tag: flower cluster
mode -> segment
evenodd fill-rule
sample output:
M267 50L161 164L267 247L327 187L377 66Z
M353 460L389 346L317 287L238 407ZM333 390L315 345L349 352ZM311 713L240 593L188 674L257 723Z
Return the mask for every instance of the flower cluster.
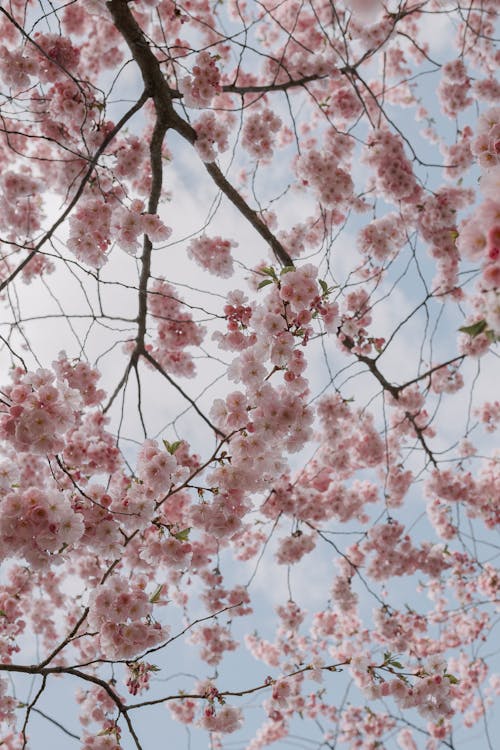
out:
M198 108L204 108L210 106L214 97L220 92L220 72L217 66L215 58L207 51L201 51L196 57L195 64L192 69L192 74L182 77L179 83L179 90L183 96L184 102L187 107Z
M195 373L195 366L191 355L184 350L189 346L200 346L204 336L204 328L193 321L192 316L183 305L182 300L174 287L162 279L158 279L152 284L148 295L150 312L157 325L157 334L154 345L150 349L157 362L168 372L186 377L193 377Z
M126 685L130 694L134 695L134 696L149 688L150 673L158 670L157 667L146 662L137 661L128 663L127 666L128 677L126 681Z
M271 159L273 152L272 147L276 135L280 129L282 124L281 120L271 109L266 108L258 112L252 113L246 118L242 133L242 145L251 155L257 159Z
M469 126L465 126L459 136L456 143L448 147L442 147L442 151L447 161L447 166L444 172L445 176L450 180L458 180L467 170L473 162L473 155L471 147L471 139L473 132Z
M202 161L209 163L215 161L218 153L224 152L228 147L228 130L227 125L212 112L203 112L195 123L195 128L197 136L195 147Z
M368 533L367 540L362 546L363 551L375 551L375 556L366 569L374 580L383 580L395 576L411 575L417 570L422 570L432 577L436 577L452 564L446 558L442 548L438 545L433 546L424 542L419 549L412 544L409 535L403 535L404 528L399 522L375 525Z
M13 725L15 721L15 716L14 711L17 705L16 700L7 694L7 681L2 677L0 677L0 723L5 722Z
M40 194L42 187L42 182L27 172L20 170L15 173L9 170L4 170L0 179L0 227L7 230L15 236L23 237L39 229L41 225L42 209Z
M53 125L59 128L63 127L68 137L76 137L81 130L90 130L88 140L92 140L89 124L99 122L99 111L100 103L96 99L91 87L79 85L71 80L65 80L54 84L51 88L49 101L50 107L47 112Z
M53 556L63 552L66 548L77 543L83 535L84 527L82 515L75 513L67 496L61 492L46 492L33 487L23 490L12 491L6 494L2 501L2 513L0 517L0 525L1 555L3 559L16 556L24 558L33 565L42 566Z
M366 255L375 261L380 262L391 260L395 257L398 252L405 244L407 240L404 229L404 225L399 215L395 213L389 213L382 217L374 220L364 226L358 235L358 246L362 253Z
M39 453L56 453L64 448L64 433L77 424L79 409L81 405L81 399L78 391L68 386L64 381L56 380L54 374L48 370L41 369L23 374L20 370L15 371L15 384L4 389L10 402L0 416L0 437L10 442L17 451Z
M464 380L456 365L449 365L446 367L441 367L433 371L431 378L431 388L436 393L453 393L461 389L464 385Z
M229 278L233 273L233 262L231 254L231 248L237 247L237 243L230 240L225 240L218 236L210 238L204 234L197 238L193 239L188 246L187 251L188 256L194 260L203 268L215 275L224 278Z
M78 48L74 46L69 38L65 36L54 34L46 34L38 32L34 36L36 44L35 53L35 57L37 65L37 75L42 82L46 83L55 81L67 77L68 73L72 73L78 65L80 58L80 52Z
M139 248L138 239L140 235L147 235L151 243L164 241L170 237L171 230L163 224L158 215L149 214L144 212L144 205L142 201L134 200L131 204L129 210L123 207L114 208L112 227L116 233L116 242L128 253L135 254Z
M99 411L94 411L85 415L77 426L66 433L63 456L67 466L78 467L77 472L81 475L85 473L91 475L97 473L111 473L117 470L120 464L119 451L116 445L116 440L105 428L110 419Z
M446 63L442 68L442 79L438 88L438 93L443 111L447 115L454 118L462 111L472 104L473 100L470 94L471 85L465 64L460 58L451 62Z
M216 710L213 704L206 708L203 715L199 722L199 726L211 732L224 733L232 733L236 731L241 727L243 720L241 709L226 705L223 705L221 709Z
M67 358L66 353L61 351L58 359L52 363L55 372L60 379L66 381L69 387L80 392L83 403L87 406L94 406L100 403L105 396L105 391L96 387L97 383L100 378L100 373L94 368L84 361L78 361L70 362Z
M500 522L500 510L494 500L495 495L499 481L498 467L494 460L485 461L477 478L473 477L470 472L451 472L450 470L434 471L426 483L426 493L429 498L434 501L436 497L448 503L466 502L467 514L471 517L481 517L487 527L492 528Z
M475 415L479 417L482 423L486 425L485 428L487 432L493 432L497 429L497 425L500 424L500 404L499 400L494 402L486 402L481 407L474 410Z
M115 151L116 163L113 170L115 175L120 179L127 178L131 179L135 177L139 170L143 171L147 168L145 163L148 156L148 152L147 145L138 138L132 135L128 135L121 142L119 146Z
M305 534L300 531L296 531L290 536L280 539L276 556L277 562L282 565L289 565L294 564L300 561L304 555L312 551L316 545L316 541L313 535L309 534Z
M378 190L389 200L396 203L402 202L407 203L414 203L421 193L415 177L412 166L405 154L402 139L388 130L380 129L370 134L367 140L367 146L364 153L363 161L376 170L375 180Z
M346 296L341 312L339 323L339 331L338 344L343 348L363 355L367 355L371 353L373 347L380 349L384 343L384 339L369 337L368 328L372 321L370 302L369 295L365 289L360 289L359 291L351 292Z
M77 209L70 218L69 225L69 237L66 244L69 250L81 261L94 268L100 268L107 260L106 253L110 245L111 206L98 198L89 198L85 201L80 202Z
M317 194L321 203L328 207L343 206L353 201L354 184L350 175L346 170L338 166L337 158L333 153L311 150L298 158L296 166L297 175L302 185L306 187L310 185Z
M151 620L152 605L145 591L119 575L110 576L106 583L92 591L89 598L89 611L88 618L89 626L97 631L102 652L108 659L129 659L157 644L166 638L166 630Z
M87 727L92 723L100 724L104 726L108 725L110 716L112 716L115 710L115 704L112 698L104 688L100 686L94 685L84 692L80 690L77 694L77 700L80 706L80 722L82 726Z
M200 645L200 657L208 664L212 666L218 665L222 659L225 652L236 650L238 643L232 638L228 628L217 623L210 625L205 625L198 628L194 631L190 638L190 642L196 644Z
M353 33L361 42L364 49L370 49L375 47L379 48L383 46L390 38L394 29L394 21L387 15L379 21L371 25L353 20L352 24L353 28ZM358 2L351 3L356 7L360 5L366 6L367 2ZM372 4L368 3L369 7Z
M500 189L500 108L496 107L489 110L478 119L477 136L472 143L472 152L477 156L482 169L480 188L485 198L469 219L460 226L456 245L462 256L473 262L481 264L481 277L478 284L478 293L472 301L475 311L471 321L472 327L462 329L465 333L478 338L476 343L481 344L480 334L490 331L492 338L500 338L500 202L498 198ZM489 342L487 338L478 353L482 353L488 348Z
M107 260L106 253L111 243L111 237L115 237L118 244L128 253L135 254L139 248L139 237L146 234L152 243L167 240L171 233L158 216L144 212L144 205L140 200L131 201L130 210L120 205L114 206L100 198L89 198L80 204L77 210L70 219L70 235L66 246L75 254L78 259L95 268L100 268Z
M36 75L37 67L35 59L28 55L24 55L21 50L9 50L3 43L0 47L0 76L5 84L9 87L18 91L29 87L32 76Z
M256 335L249 327L250 322L252 315L252 309L247 303L249 298L238 290L230 291L227 297L227 303L224 307L224 314L227 319L227 333L216 331L212 337L218 342L219 348L231 351L237 351L242 350L256 343Z

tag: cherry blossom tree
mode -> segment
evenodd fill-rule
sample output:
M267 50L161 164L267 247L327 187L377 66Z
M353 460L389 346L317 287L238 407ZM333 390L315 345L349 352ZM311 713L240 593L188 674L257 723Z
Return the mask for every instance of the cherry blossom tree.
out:
M0 747L8 750L77 747L87 750L158 749L172 733L176 747L290 747L412 750L465 747L471 737L494 750L491 710L500 688L496 657L499 593L500 454L492 442L500 421L496 343L500 338L500 102L497 0L219 0L10 0L0 6L0 215L2 322L0 329L2 372L0 423Z

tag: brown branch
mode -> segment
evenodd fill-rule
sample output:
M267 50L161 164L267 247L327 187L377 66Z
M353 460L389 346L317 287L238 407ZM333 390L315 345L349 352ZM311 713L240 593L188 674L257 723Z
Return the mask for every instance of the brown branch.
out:
M286 91L292 88L301 87L308 83L327 78L327 75L322 75L312 74L298 79L294 79L281 83L276 83L257 85L240 86L233 84L222 86L223 93L233 93L243 95L250 93L271 93L277 91Z
M150 654L164 649L174 641L182 637L187 632L200 623L211 620L221 614L235 608L241 606L243 602L241 601L235 604L229 605L208 615L192 621L175 635L169 638L164 642L152 647L136 656L132 659L96 659L80 664L76 668L80 668L95 664L129 664L133 662L141 661Z
M66 208L50 228L39 241L28 255L7 278L0 285L0 292L11 282L39 251L44 244L50 239L56 230L68 216L80 198L97 164L98 160L108 146L130 118L141 109L150 96L145 90L139 99L122 117L104 139L92 158L76 192Z
M58 666L54 667L47 667L40 665L26 665L0 664L0 671L20 673L35 675L40 674L43 678L42 689L38 692L34 702L37 700L45 685L47 677L51 675L59 675L66 674L74 676L82 680L99 686L106 692L113 702L118 710L119 714L123 716L133 740L137 750L142 750L141 744L138 738L128 713L129 708L125 705L117 693L115 692L107 681L96 676L75 668L71 667Z
M151 49L145 36L135 20L126 0L109 0L107 5L116 27L120 31L141 71L145 87L153 99L156 108L158 128L172 129L193 146L198 138L195 129L174 110L172 102L172 93L161 71L160 64ZM278 261L284 266L294 266L293 261L286 250L258 215L230 183L215 163L205 164L207 171L221 191L233 204L270 246Z
M384 390L388 392L397 400L401 389L398 387L391 384L380 371L377 366L375 359L359 354L354 353L357 359L368 367L369 371L372 373L382 386Z
M441 364L434 366L424 373L405 383L397 387L398 391L402 391L409 386L431 376L435 372L443 368L456 363L461 362L465 359L466 355L459 355Z
M350 350L359 361L366 365L368 369L378 381L384 390L391 394L396 401L398 401L401 391L411 383L417 381L412 381L401 386L395 386L389 382L377 367L376 360L352 351L355 342L347 336L342 343ZM405 410L405 416L412 425L418 440L433 466L437 468L437 462L425 439L424 432L424 428L419 427L415 421L415 416ZM422 378L427 376L444 365L440 365L421 376ZM456 361L452 359L450 362Z
M27 742L27 737L26 732L29 720L30 715L36 704L46 687L47 676L43 675L42 679L42 683L40 688L31 702L27 706L26 714L21 731L21 733L23 740L22 749L26 748Z
M364 363L382 386L384 390L390 393L397 402L401 392L405 386L398 387L391 384L380 371L377 366L375 360L363 355L356 354L357 359ZM423 449L433 466L437 468L437 463L432 452L427 444L424 435L424 430L416 424L415 416L405 410L405 416L412 425L418 440L421 444Z
M437 468L437 462L432 452L428 446L423 433L425 428L422 428L417 425L415 419L417 417L409 412L405 411L405 416L412 425L417 437L429 459L435 468Z
M268 679L263 683L254 687L239 691L217 691L217 697L241 697L249 695L271 687L278 680L285 680L304 673L318 669L322 671L335 672L342 671L342 667L349 664L350 660L341 663L317 667L311 664L305 666L287 674L271 680ZM182 693L139 703L128 706L128 710L149 706L156 705L172 700L193 699L207 699L207 695L198 693Z
M200 409L196 403L171 377L150 353L145 349L139 352L175 389L190 403L192 407L197 413L211 428L216 434L223 438L226 437L222 431L218 429Z
M150 144L150 160L152 176L152 184L148 204L148 213L156 215L160 201L163 179L162 152L163 143L168 127L168 122L160 116L157 108L157 117ZM147 288L151 274L151 258L153 246L149 236L144 234L143 251L141 259L142 268L139 283L139 291L138 330L136 340L136 351L132 356L131 364L137 368L137 356L139 352L145 350L145 338L147 326L148 298L148 292Z
M80 736L74 733L69 730L62 724L50 716L39 709L33 706L32 708L32 712L36 713L57 727L63 732L67 735L74 739L79 741L81 739Z
M206 169L215 183L219 188L269 245L282 266L294 266L294 262L286 250L258 215L246 202L240 194L229 182L215 162L205 164Z

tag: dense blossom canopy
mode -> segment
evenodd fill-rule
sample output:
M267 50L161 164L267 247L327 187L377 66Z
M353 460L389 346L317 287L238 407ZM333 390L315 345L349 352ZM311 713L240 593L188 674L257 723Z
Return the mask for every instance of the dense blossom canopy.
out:
M490 715L500 684L495 665L500 577L496 568L500 514L500 454L493 443L500 421L497 344L500 339L500 99L497 0L129 0L9 0L0 6L0 283L1 299L0 492L0 747L4 750L80 747L84 750L160 750L168 731L174 747L299 747L409 750L469 747L468 732L485 748L496 747Z

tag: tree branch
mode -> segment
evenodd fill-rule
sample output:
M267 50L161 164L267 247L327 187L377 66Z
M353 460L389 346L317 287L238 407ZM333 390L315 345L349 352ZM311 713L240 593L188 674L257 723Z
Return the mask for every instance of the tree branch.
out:
M196 142L197 136L195 129L174 110L172 103L172 93L161 71L159 62L153 53L145 36L135 20L126 0L110 0L107 5L117 28L123 36L135 60L140 68L146 90L150 93L154 101L157 113L157 127L163 127L166 131L171 128L192 145ZM233 204L270 246L278 261L284 266L294 266L293 260L286 250L258 215L224 176L215 162L204 165L207 171L221 191Z
M139 99L122 117L104 139L92 158L76 192L66 208L50 228L43 236L28 255L4 281L0 283L0 292L11 283L11 282L33 258L40 250L45 243L50 239L58 227L63 223L79 200L97 164L98 160L108 146L130 118L141 109L150 96L145 90Z

